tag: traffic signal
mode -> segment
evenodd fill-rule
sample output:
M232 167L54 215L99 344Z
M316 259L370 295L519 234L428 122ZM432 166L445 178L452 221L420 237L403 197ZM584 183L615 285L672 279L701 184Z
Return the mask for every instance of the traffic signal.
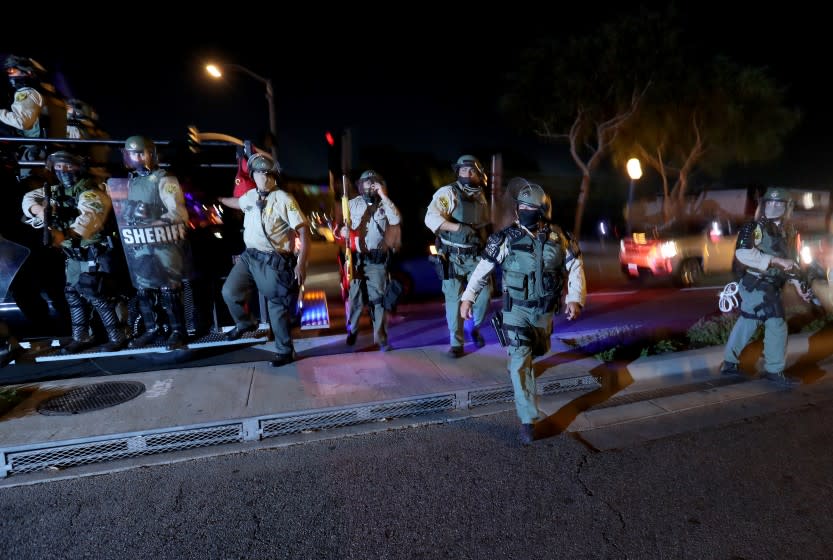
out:
M188 127L188 136L187 140L188 146L190 151L195 154L200 151L200 134L196 126L192 125Z
M325 134L325 138L328 157L328 170L332 175L333 177L340 178L342 171L342 163L341 159L342 149L341 134L336 134L328 130Z

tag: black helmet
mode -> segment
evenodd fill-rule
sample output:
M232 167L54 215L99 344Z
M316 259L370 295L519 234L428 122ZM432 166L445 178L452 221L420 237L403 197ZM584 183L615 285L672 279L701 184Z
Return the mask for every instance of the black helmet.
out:
M157 154L154 142L150 138L139 135L134 135L126 139L122 150L124 163L128 168L136 170L141 175L147 174L158 167L158 163Z
M484 169L480 162L475 156L469 154L460 156L452 167L457 176L457 180L462 186L464 191L471 196L481 192L481 188L487 184L487 177ZM471 174L466 176L460 176L460 168L468 167L472 169Z
M46 161L46 168L54 173L63 186L68 188L74 186L84 173L85 169L83 158L67 151L58 151L49 155ZM63 166L57 170L55 168L55 163L70 164L71 167Z
M460 156L452 167L456 174L461 167L467 166L472 167L480 174L485 177L485 171L481 163L475 156L466 154Z
M63 151L57 151L49 155L46 162L47 170L54 171L54 163L70 163L75 165L80 168L83 167L83 158L68 151L61 150Z
M6 59L4 65L6 71L9 77L9 82L15 89L19 89L23 87L34 87L40 84L41 78L45 76L46 70L43 66L33 59L15 55L9 55Z
M255 171L262 171L272 175L277 179L279 177L281 170L279 164L273 161L271 157L260 153L252 154L247 161L247 166L250 178L254 179L253 175Z
M71 121L75 121L79 122L87 120L94 124L98 121L98 115L94 108L85 102L78 99L70 99L66 102L67 108L67 119Z
M510 181L509 186L510 192L517 190L515 197L516 205L516 210L518 210L518 205L523 204L535 208L538 212L541 219L549 221L551 217L551 205L549 197L541 186L537 184L529 183L526 179L520 178L515 178Z
M792 199L788 190L780 187L769 187L766 191L762 198L761 206L763 210L763 214L766 218L776 220L784 218L789 218L793 209ZM780 202L784 205L774 205L767 208L767 202Z

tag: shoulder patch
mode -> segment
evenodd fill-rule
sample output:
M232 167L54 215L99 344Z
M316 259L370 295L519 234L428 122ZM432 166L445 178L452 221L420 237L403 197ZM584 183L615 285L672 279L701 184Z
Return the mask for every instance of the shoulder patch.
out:
M170 194L174 194L176 192L177 188L176 184L168 182L163 187L166 193Z
M29 95L28 91L17 91L14 96L14 100L15 102L19 102L23 101L29 97Z
M444 195L440 197L439 196L438 203L443 210L444 212L448 212L450 206L450 202L447 196Z
M483 257L497 264L497 259L501 245L503 244L505 237L504 231L494 233L489 236L485 247L483 251Z
M81 199L84 201L88 201L97 199L97 196L95 192L90 190L83 192L81 195Z
M290 200L287 205L287 211L290 212L297 212L298 210L297 204L294 200Z

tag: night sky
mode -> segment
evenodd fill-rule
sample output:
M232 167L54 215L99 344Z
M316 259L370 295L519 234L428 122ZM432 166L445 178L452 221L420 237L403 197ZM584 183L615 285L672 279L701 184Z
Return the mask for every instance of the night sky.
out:
M132 5L136 15L122 18L100 31L66 33L66 18L45 23L43 32L55 38L71 37L56 50L32 39L32 34L17 40L7 33L0 41L0 52L32 56L59 75L57 82L64 94L84 99L98 110L102 128L116 139L139 133L159 139L186 137L186 126L258 140L269 125L264 85L242 73L229 73L224 81L211 80L202 68L207 61L238 63L274 81L279 157L286 172L301 177L319 177L326 174L325 131L350 127L357 150L366 145L390 145L401 151L427 152L448 163L462 153L488 154L502 149L527 153L546 171L571 168L563 147L553 147L511 130L497 112L501 73L512 64L514 53L538 35L580 29L592 33L600 17L614 17L612 10L596 3L568 8L554 6L555 17L543 15L539 4L516 4L490 13L409 13L378 12L365 20L353 15L348 21L362 21L361 25L343 25L340 15L310 6L318 16L292 19L268 18L255 7L237 15L230 10L211 15L223 24L204 25L207 13L194 14L194 21L170 23L149 4ZM767 12L761 3L736 4L728 12L725 3L699 2L686 7L688 30L716 52L729 53L736 61L768 68L779 83L788 88L790 102L802 108L805 120L789 142L783 158L772 165L740 171L740 177L826 186L833 174L829 153L833 115L823 73L829 65L828 22L816 9L790 3ZM380 17L387 20L383 27L373 21Z

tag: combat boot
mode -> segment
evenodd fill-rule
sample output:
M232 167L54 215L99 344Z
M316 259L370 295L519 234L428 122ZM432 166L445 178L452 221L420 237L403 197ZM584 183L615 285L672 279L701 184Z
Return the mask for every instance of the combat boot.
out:
M123 349L127 343L127 338L121 328L117 327L111 327L107 329L108 338L108 342L101 346L101 352L114 352Z
M485 341L483 337L478 328L473 328L471 331L471 336L474 343L477 348L483 348L485 345Z
M166 349L170 351L171 350L176 350L182 348L187 348L187 340L186 336L182 331L178 330L173 330L169 336L166 342Z
M533 443L534 439L534 424L527 424L525 423L521 425L519 432L519 439L522 445L527 446Z
M94 345L95 343L95 339L88 331L85 327L77 325L72 326L73 334L72 341L61 348L61 354L75 354Z
M777 372L770 372L765 370L762 375L762 378L768 379L785 388L792 388L801 384L801 380L791 377L785 375L783 371Z
M132 349L141 348L148 346L155 342L160 334L159 328L152 328L154 329L147 330L142 334L135 338L129 342L128 347Z

